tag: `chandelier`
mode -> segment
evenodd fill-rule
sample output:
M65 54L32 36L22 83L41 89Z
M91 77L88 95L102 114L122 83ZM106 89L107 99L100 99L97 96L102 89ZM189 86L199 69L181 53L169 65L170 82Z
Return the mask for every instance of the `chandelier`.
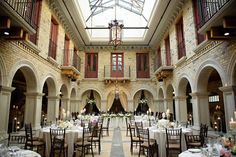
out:
M112 44L115 48L119 45L121 44L122 38L122 30L124 26L123 24L119 24L119 23L116 19L112 21L111 20L111 24L110 22L108 27L110 30L110 41L109 39L110 44Z

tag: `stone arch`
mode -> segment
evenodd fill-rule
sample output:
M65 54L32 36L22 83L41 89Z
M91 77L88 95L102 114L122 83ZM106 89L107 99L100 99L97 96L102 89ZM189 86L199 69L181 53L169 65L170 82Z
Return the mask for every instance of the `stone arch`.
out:
M27 87L27 93L33 92L37 92L38 90L38 86L39 86L38 82L38 78L39 78L36 72L38 72L37 71L33 64L30 62L26 60L21 60L17 62L14 64L9 73L9 78L7 84L9 86L11 86L14 76L17 71L17 70L21 70L24 76L25 76Z
M71 99L76 99L76 89L74 88L72 88L70 96Z
M57 96L57 94L56 90L57 92L56 87L56 83L55 79L56 81L55 77L49 74L49 75L45 77L45 78L42 82L42 84L40 88L40 91L44 90L43 89L44 84L47 83L48 89L48 96Z
M62 98L68 98L69 97L68 88L65 84L62 84L61 89L60 87L60 91Z
M5 65L1 56L0 57L0 85L2 85L6 84L7 80L6 66Z
M134 98L135 95L138 91L143 90L150 92L153 97L156 95L155 92L156 91L152 88L149 87L151 86L146 86L138 89L134 89L132 95L131 93L131 97Z
M188 82L190 85L191 91L193 89L192 84L189 78L186 74L183 74L180 78L177 84L177 89L175 95L178 96L186 96L186 89Z
M85 88L80 88L83 90L80 90L80 95L78 95L78 97L81 101L82 99L82 97L85 92L91 90L93 90L97 92L101 99L104 99L104 95L100 94L102 93L100 90L100 89L93 87L89 87Z
M154 97L153 98L153 93L150 92L152 91L145 89L140 89L137 91L136 92L133 98L134 102L134 109L136 110L138 106L141 94L141 91L144 91L144 94L148 102L149 109L150 107L153 112L155 110L153 101Z
M198 97L200 104L198 104L199 110L199 122L201 123L205 123L214 128L213 124L216 120L217 119L215 116L216 112L218 112L215 107L216 104L220 104L221 108L220 113L219 113L222 121L220 122L222 131L222 130L225 131L227 123L225 123L231 119L226 115L230 115L230 110L231 106L230 105L226 107L224 99L223 93L219 88L227 84L227 79L229 80L230 78L225 78L227 77L224 70L223 69L216 61L208 60L201 65L197 77L196 91L200 96ZM209 96L213 94L214 96L215 94L219 96L219 103L214 102L214 103L209 102ZM219 80L215 80L218 78L219 76ZM216 85L215 81L218 81ZM213 80L211 79L214 78Z
M219 63L213 60L208 60L204 62L203 62L198 69L196 77L197 78L196 81L195 86L196 84L196 89L194 89L198 92L206 92L207 82L208 84L208 79L212 71L215 69L219 75L221 79L223 86L226 82L227 84L225 72L221 66L220 67Z
M236 85L236 54L232 56L228 65L227 72L228 73L230 77L229 80L229 84L234 85Z
M95 89L89 88L85 90L81 93L81 104L82 108L84 108L87 102L86 102L90 95L90 92L92 89L96 103L97 108L100 110L101 110L101 97L100 93Z

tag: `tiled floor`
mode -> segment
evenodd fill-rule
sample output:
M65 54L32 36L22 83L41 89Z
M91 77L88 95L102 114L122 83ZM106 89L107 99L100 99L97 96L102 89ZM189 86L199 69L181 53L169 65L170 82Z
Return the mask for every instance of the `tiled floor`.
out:
M121 155L121 152L111 152L111 150L117 151L116 149L112 149L112 141L113 143L113 147L117 147L119 146L118 144L113 142L112 140L113 138L114 128L110 128L109 136L104 136L102 139L102 144L101 153L99 156L98 151L95 147L94 153L95 155L95 157L127 157L131 157L138 156L138 148L134 147L134 151L133 155L131 155L130 148L130 137L128 136L126 136L126 128L120 128L122 141L123 149L123 155ZM144 157L144 155L140 155L143 157ZM115 138L117 137L116 135Z

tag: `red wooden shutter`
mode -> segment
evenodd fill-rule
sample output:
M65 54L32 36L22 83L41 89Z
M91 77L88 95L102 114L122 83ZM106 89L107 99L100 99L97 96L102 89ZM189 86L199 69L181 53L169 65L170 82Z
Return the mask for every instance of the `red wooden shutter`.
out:
M171 60L170 47L169 36L165 39L165 43L166 57L166 65L169 66L171 65Z
M137 74L137 78L147 78L151 77L149 75L149 57L148 53L138 53L136 54Z

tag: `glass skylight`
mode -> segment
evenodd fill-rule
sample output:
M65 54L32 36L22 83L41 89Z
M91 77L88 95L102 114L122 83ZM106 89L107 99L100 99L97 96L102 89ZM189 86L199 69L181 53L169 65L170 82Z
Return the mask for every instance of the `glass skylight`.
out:
M142 39L147 29L145 29L149 24L150 17L154 7L157 0L101 0L77 0L78 5L83 17L85 27L87 28L86 30L92 40L101 39L109 39L109 34L108 23L111 23L111 21L117 19L119 23L123 23L124 27L123 32L123 40Z

